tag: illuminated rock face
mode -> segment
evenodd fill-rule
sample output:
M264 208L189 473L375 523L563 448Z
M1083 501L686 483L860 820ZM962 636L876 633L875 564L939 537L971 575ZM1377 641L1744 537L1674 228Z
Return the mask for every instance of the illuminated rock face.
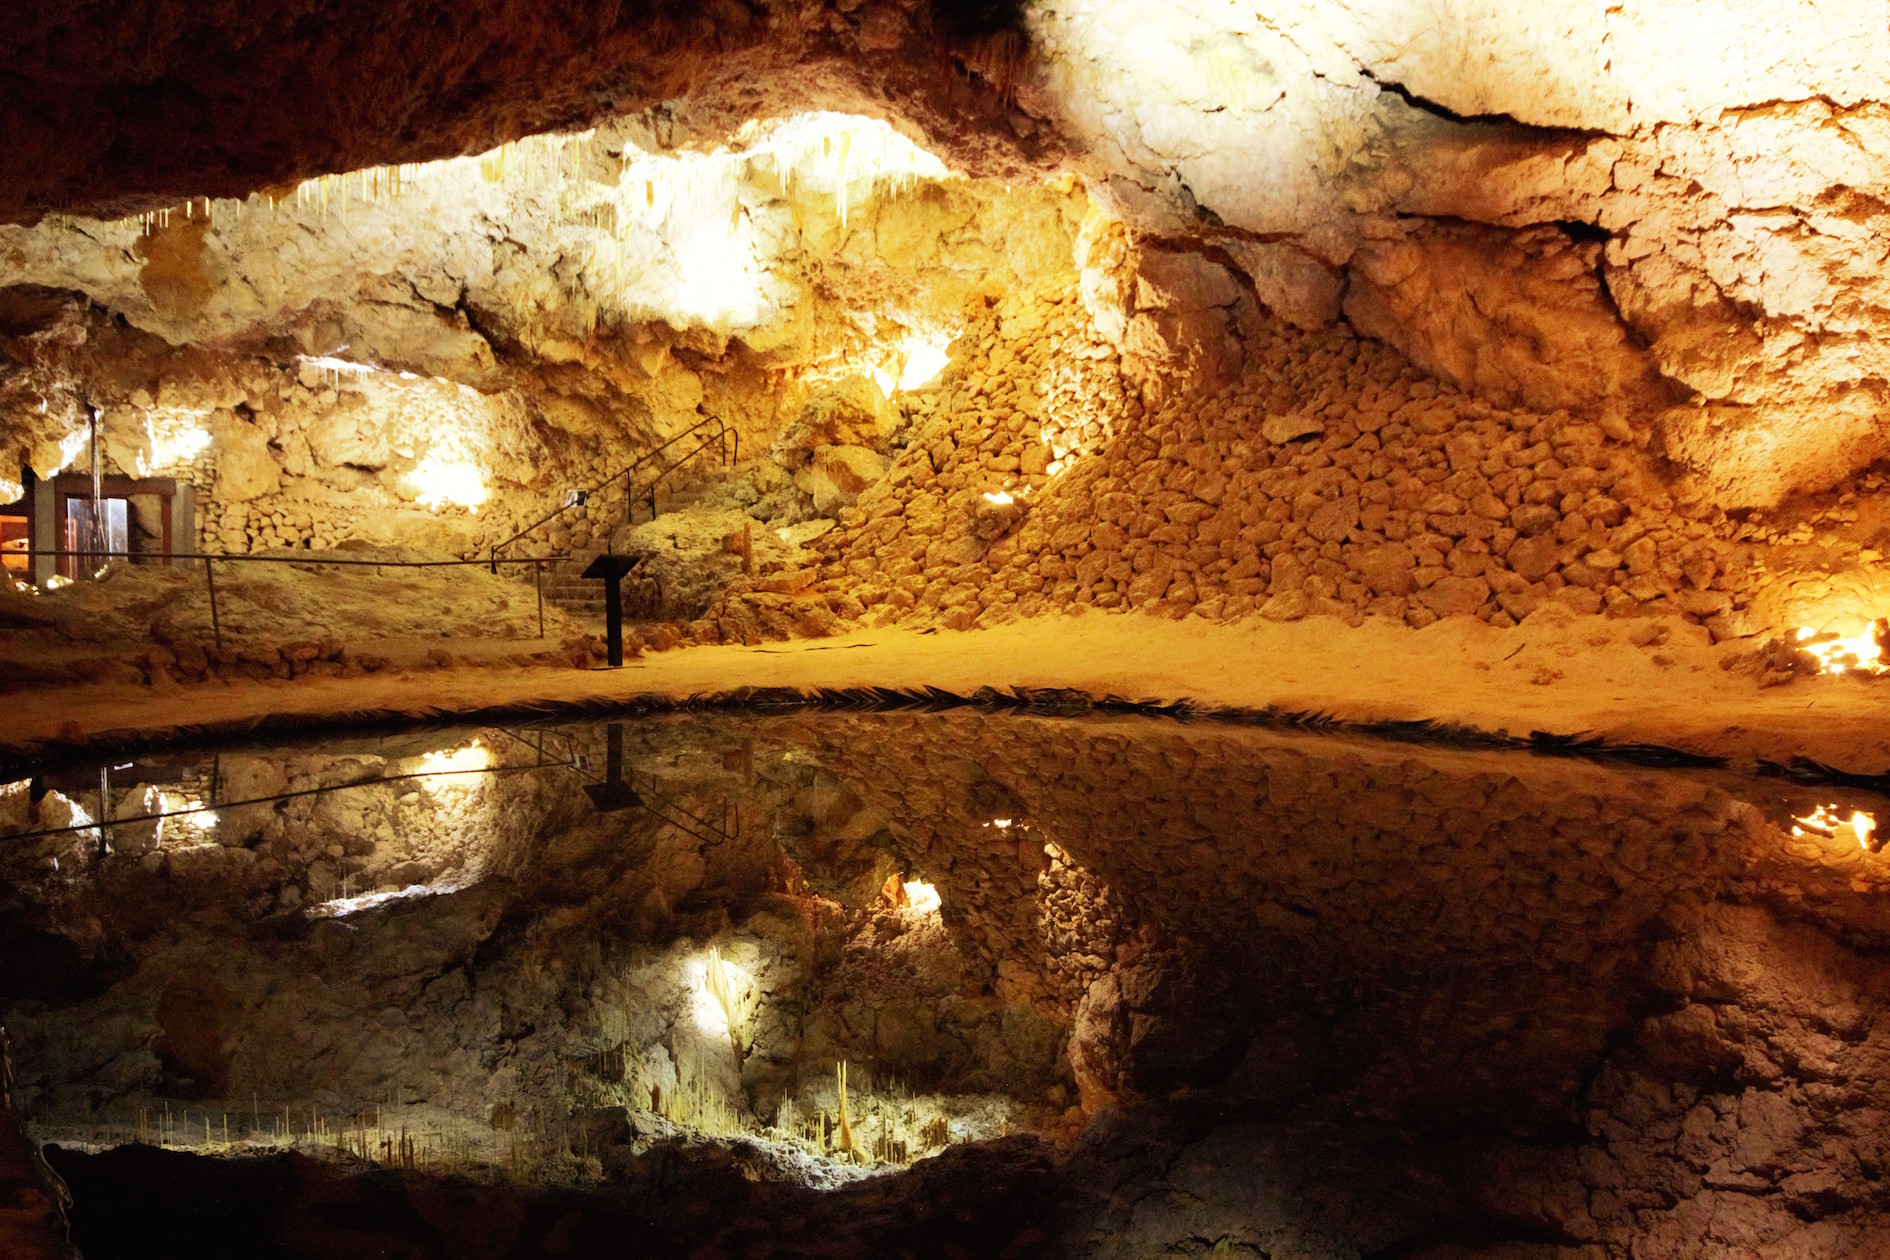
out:
M1657 404L1643 386L1657 372L1688 406L1656 419L1672 457L1700 471L1725 507L1771 504L1792 490L1819 489L1886 454L1881 395L1884 298L1873 246L1890 139L1883 129L1882 24L1862 6L1565 3L1527 8L1359 0L1339 5L1189 6L1092 3L1043 7L1031 19L1043 70L1027 99L1084 137L1122 212L1151 231L1235 242L1253 233L1352 272L1348 315L1434 372L1498 399L1595 411L1624 390ZM1568 223L1583 225L1580 241L1553 245ZM1459 220L1526 232L1478 232Z
M664 491L702 517L669 530L714 569L713 535L739 510L775 536L818 519L842 522L818 554L786 555L751 609L716 607L727 573L690 575L691 636L820 631L905 611L987 625L993 605L1158 607L1170 612L1518 617L1553 596L1582 610L1661 611L1745 635L1827 596L1740 574L1777 564L1751 508L1843 529L1833 566L1846 603L1877 599L1884 426L1879 201L1889 143L1870 72L1885 36L1850 7L1567 3L1518 15L1493 5L1154 5L1122 0L1024 6L1021 34L961 22L959 8L873 2L828 10L742 9L689 18L656 5L597 29L576 65L624 92L585 108L539 73L565 33L519 44L493 102L446 117L457 98L402 71L385 91L418 102L399 138L356 120L319 144L275 144L291 124L269 110L214 137L175 114L190 143L96 167L40 165L5 186L23 207L170 207L146 222L63 217L1 227L0 445L44 474L81 458L85 405L100 406L110 466L193 479L202 541L232 550L363 542L466 554L494 544L664 440L711 421L721 443ZM539 540L563 551L626 544L647 513L627 487L563 518ZM236 202L176 204L177 193L253 191L261 177L474 148L505 135L517 145L420 167L362 169ZM1355 337L1392 349L1381 381L1349 368L1308 376L1300 360ZM229 70L228 99L250 100L289 73L273 63ZM105 55L97 73L122 88L171 55L167 30L138 68ZM1133 513L1084 494L1098 456ZM1397 413L1405 455L1384 455L1374 420ZM490 67L473 33L438 66ZM1133 468L1109 444L1148 414ZM466 31L494 30L507 16L471 5ZM659 110L628 111L659 88L674 95ZM57 24L34 31L57 64ZM592 130L525 135L555 120ZM8 89L44 93L48 71ZM387 70L393 43L359 64ZM215 97L201 74L178 92Z
M1070 179L1002 187L953 175L934 156L878 120L817 113L749 127L716 152L655 152L646 127L551 137L479 158L385 170L302 186L272 202L200 202L142 220L49 219L32 228L0 227L17 270L7 352L15 367L0 377L5 436L17 460L46 476L81 457L86 405L149 447L163 423L209 439L189 452L204 537L229 551L354 540L465 553L556 507L567 489L592 487L667 438L712 419L723 440L698 465L771 450L783 474L821 478L811 510L830 515L876 476L873 466L903 421L887 394L924 382L943 362L965 301L981 289L1030 288L1068 276L1072 222L1084 196ZM872 423L804 415L849 390ZM618 520L563 521L600 547ZM174 474L169 462L134 470L108 445L108 472ZM823 458L837 476L808 469L817 445L840 451Z

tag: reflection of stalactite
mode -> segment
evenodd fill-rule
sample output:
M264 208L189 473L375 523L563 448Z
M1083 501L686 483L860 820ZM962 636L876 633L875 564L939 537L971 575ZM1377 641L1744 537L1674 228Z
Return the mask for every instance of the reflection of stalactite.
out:
M838 1093L838 1150L850 1153L854 1150L854 1146L847 1108L847 1065L843 1059L837 1066L836 1070Z
M705 972L705 983L710 996L717 1002L725 1017L727 1027L738 1065L743 1058L744 1050L741 1034L741 1001L735 993L725 965L717 947L711 945Z

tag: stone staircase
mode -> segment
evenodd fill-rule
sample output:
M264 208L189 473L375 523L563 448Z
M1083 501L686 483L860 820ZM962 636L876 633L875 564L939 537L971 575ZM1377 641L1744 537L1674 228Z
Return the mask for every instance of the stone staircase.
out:
M559 607L575 620L589 627L592 623L601 626L606 618L604 584L600 581L580 578L583 566L560 560L549 566L545 574L543 591L546 601Z
M545 601L558 607L587 630L602 631L606 616L603 582L579 577L590 560L604 549L600 541L578 549L571 559L553 562L545 570L543 590ZM728 473L718 469L680 467L666 474L664 492L657 502L656 516L685 508L697 501L705 488L722 480ZM632 527L653 520L647 500L637 496L631 500L628 521ZM606 517L606 524L623 524L621 507Z

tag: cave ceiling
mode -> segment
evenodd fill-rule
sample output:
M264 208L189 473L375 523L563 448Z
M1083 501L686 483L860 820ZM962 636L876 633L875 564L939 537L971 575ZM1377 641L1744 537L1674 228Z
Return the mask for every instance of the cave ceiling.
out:
M67 3L62 0L25 0L0 18L0 139L10 157L0 178L0 221L29 221L53 209L110 218L200 197L236 197L321 174L483 152L504 142L667 106L681 139L757 115L825 107L907 117L964 163L1016 168L1016 136L987 125L1002 118L1005 103L937 69L977 57L985 17L957 6L890 2L797 5L777 2L634 0L630 3L407 0L299 0L284 4Z
M544 133L633 127L646 148L713 151L754 121L829 111L883 121L960 174L1001 189L1054 176L1080 178L1087 199L1136 235L1234 263L1264 306L1303 326L1345 319L1441 378L1501 405L1572 411L1628 426L1730 508L1769 505L1796 491L1826 489L1890 453L1880 414L1889 380L1882 267L1890 130L1883 71L1890 34L1869 5L1570 1L1528 7L1377 0L1159 5L1130 0L981 4L887 0L720 4L304 3L258 7L34 2L11 7L0 52L0 222L13 222L10 262L23 267L19 232L46 216L110 220L202 198L282 193L310 176L471 154ZM124 308L78 266L34 281Z

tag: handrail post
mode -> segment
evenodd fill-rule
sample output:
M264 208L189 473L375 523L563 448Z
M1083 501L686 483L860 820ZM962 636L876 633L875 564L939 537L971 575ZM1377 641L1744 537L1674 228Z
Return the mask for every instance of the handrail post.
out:
M497 546L492 546L489 550L490 572L496 576L497 572Z
M220 651L223 646L213 572L213 558L207 553L204 558L211 617L216 646Z

